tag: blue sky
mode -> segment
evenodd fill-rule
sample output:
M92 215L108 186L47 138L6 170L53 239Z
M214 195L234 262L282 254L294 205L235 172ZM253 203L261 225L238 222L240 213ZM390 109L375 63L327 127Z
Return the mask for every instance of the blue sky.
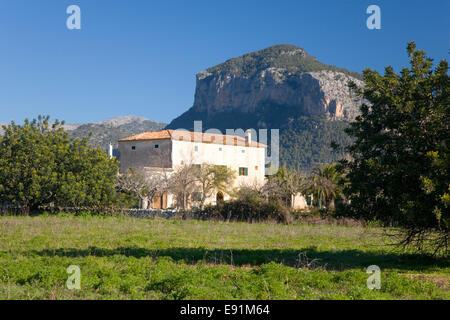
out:
M356 71L361 71L366 67L382 71L386 65L391 65L397 70L408 63L405 47L408 41L413 40L435 60L447 59L450 48L450 30L449 26L450 0L409 1L345 0L316 1L208 0L175 1L117 0L0 0L0 122L19 121L45 113L70 123L100 121L115 116L132 114L167 123L193 105L196 73L233 57L280 43L298 45L323 62ZM70 30L66 29L66 8L73 4L80 6L82 30ZM381 7L381 30L366 29L366 9L372 3Z

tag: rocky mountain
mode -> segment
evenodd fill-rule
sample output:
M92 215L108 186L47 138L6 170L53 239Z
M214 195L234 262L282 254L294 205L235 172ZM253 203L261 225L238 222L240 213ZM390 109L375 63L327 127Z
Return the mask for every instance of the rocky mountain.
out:
M102 121L98 122L82 124L64 124L64 128L69 134L70 138L82 138L90 136L89 141L93 146L99 146L107 151L110 141L115 149L118 147L118 140L120 139L146 131L162 130L167 124L153 121L146 118L132 115L129 116L120 116ZM0 135L4 133L0 123Z
M169 124L170 128L183 127L192 122L193 118L200 119L212 125L217 115L223 113L237 112L258 117L261 122L260 127L270 126L270 123L265 123L265 115L274 110L283 114L292 116L305 115L323 116L329 119L340 120L352 120L358 114L358 104L350 94L347 85L350 80L362 86L361 76L354 72L321 63L301 48L291 45L279 45L235 58L201 72L197 73L197 79L194 104L187 112L175 119Z
M129 116L121 116L94 123L70 125L71 124L65 126L66 130L69 131L69 136L73 138L80 137L80 138L87 137L92 133L89 139L90 143L96 146L100 146L104 149L108 148L110 141L116 149L118 146L118 140L123 138L129 136L146 131L162 130L167 124L157 122L141 117L131 115Z
M146 118L132 115L128 115L130 116L120 116L108 119L97 123L98 124L102 124L116 127L129 124L134 124L139 123L141 124L147 121L152 121Z
M302 48L291 45L277 45L235 58L196 74L197 78L194 104L189 110L171 122L167 128L180 128L193 129L193 120L203 120L203 128L216 128L222 130L229 128L281 128L281 159L287 166L308 168L326 162L336 161L342 155L334 154L329 146L333 136L342 142L349 142L343 131L347 122L353 120L359 111L359 102L351 94L348 88L348 82L352 81L359 85L363 85L360 74L322 63L310 55ZM300 138L303 143L291 144ZM306 153L311 153L309 157L303 158ZM301 146L302 150L293 150ZM296 153L298 157L291 157Z
M82 138L90 136L89 141L93 146L99 146L107 151L110 142L112 143L114 148L117 148L119 139L146 131L162 130L167 124L153 121L146 118L132 115L129 116L120 116L102 121L98 122L81 124L64 124L64 128L69 134L70 138ZM4 133L0 123L0 135Z

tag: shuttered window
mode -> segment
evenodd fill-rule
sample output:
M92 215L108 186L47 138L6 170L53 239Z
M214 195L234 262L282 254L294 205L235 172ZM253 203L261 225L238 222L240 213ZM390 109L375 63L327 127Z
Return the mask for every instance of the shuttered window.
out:
M248 168L244 167L240 167L239 170L239 176L248 176Z

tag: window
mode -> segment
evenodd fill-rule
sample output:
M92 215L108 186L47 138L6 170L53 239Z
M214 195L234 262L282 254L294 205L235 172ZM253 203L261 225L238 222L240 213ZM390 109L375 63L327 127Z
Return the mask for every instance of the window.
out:
M155 149L159 148L159 146L160 145L156 144L154 146Z
M131 148L132 150L136 150L136 146L131 146Z
M196 151L198 151L198 146L195 146L194 149Z
M197 164L196 167L199 169L201 169L201 164Z
M241 152L244 153L245 153L245 149L242 149Z
M222 147L219 147L219 151L222 151Z
M239 170L239 176L248 176L248 168L244 167L240 167Z

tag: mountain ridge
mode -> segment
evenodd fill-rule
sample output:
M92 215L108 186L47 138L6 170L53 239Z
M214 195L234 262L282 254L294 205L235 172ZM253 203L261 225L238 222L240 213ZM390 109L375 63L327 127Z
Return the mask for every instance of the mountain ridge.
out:
M259 50L245 54L238 57L229 59L224 62L200 72L196 75L201 78L210 74L219 72L226 73L232 73L239 76L251 77L258 71L269 68L285 68L292 72L310 72L326 70L341 72L361 80L361 74L344 68L340 68L330 65L325 64L319 61L314 57L310 55L301 47L289 44L278 44Z
M289 114L288 117L304 115L321 116L336 120L352 120L359 114L359 102L350 94L348 83L352 81L359 85L364 85L356 73L340 68L324 64L308 54L304 49L291 45L278 45L233 58L196 74L197 81L193 106L187 111L175 119L167 127L175 130L177 127L192 128L193 117L203 121L207 127L213 127L218 128L221 124L213 120L216 114L233 112L258 114L257 117L264 118L271 106L275 109L281 107L282 114ZM261 119L260 127L267 127L267 121Z
M68 133L70 138L89 138L89 142L94 146L99 146L103 149L107 149L110 142L112 143L114 148L118 148L118 140L145 131L162 130L167 124L158 122L142 117L131 115L127 116L119 116L101 121L97 122L64 124L63 127ZM0 135L4 134L0 124Z
M359 113L360 102L350 91L348 84L353 82L362 87L361 75L351 71L322 63L310 55L302 48L291 45L276 45L261 50L242 55L197 73L194 103L188 110L170 122L166 129L182 128L192 130L194 121L202 121L203 130L214 128L223 132L227 129L280 129L280 162L288 166L309 168L326 163L337 161L344 154L334 152L330 147L333 138L345 145L351 142L343 130ZM301 144L302 151L297 150ZM294 145L291 141L298 141Z
M142 117L131 115L126 116L120 116L93 123L82 124L74 129L68 131L71 138L80 138L89 137L89 142L95 146L99 146L104 149L108 149L109 143L112 143L114 149L118 148L118 140L130 136L146 131L154 131L163 129L167 124L158 122Z

